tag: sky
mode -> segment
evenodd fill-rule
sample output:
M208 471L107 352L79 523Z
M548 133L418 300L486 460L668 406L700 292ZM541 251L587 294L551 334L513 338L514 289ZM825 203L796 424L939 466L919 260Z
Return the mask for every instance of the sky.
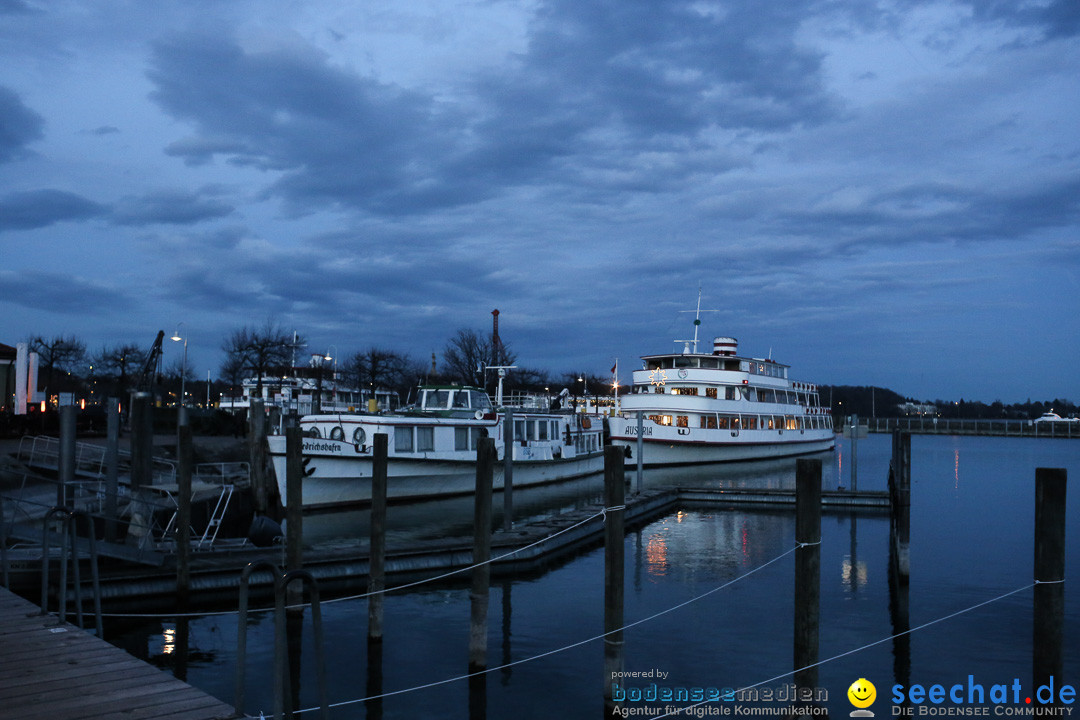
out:
M0 341L11 346L32 336L76 335L93 351L130 342L148 348L158 330L184 335L195 376L219 375L222 342L233 330L273 323L306 337L309 352L342 357L369 347L394 349L427 364L461 328L489 332L493 308L500 310L500 336L525 367L606 375L617 359L623 384L642 355L669 352L693 337L693 311L701 295L701 350L718 334L737 337L740 353L788 363L794 380L885 387L918 400L1080 400L1080 4L1074 0L413 0L258 0L0 0ZM166 341L166 364L178 362L181 344Z

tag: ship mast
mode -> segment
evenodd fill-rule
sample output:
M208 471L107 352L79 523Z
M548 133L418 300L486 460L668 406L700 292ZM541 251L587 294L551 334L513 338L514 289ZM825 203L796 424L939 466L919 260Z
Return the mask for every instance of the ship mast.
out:
M700 283L694 322L694 335L692 341L682 340L676 340L675 342L680 342L684 343L684 354L697 354L698 336L699 327L701 323L700 317L701 292L702 290ZM690 312L688 311L679 311L682 312Z

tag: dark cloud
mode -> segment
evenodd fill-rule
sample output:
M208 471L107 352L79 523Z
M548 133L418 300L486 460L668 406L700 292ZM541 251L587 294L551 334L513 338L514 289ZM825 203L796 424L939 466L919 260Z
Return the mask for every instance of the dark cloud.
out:
M106 210L104 206L73 193L54 189L39 190L10 193L0 198L0 232L15 230L25 230L46 227L55 223L66 221L84 220L105 214Z
M120 133L120 129L114 126L109 125L105 125L96 128L90 131L91 134L100 136Z
M299 205L329 204L392 216L481 202L517 186L553 185L578 193L582 184L615 181L615 190L652 191L685 182L699 166L694 137L713 128L773 131L821 122L835 115L834 101L822 88L820 56L795 41L803 16L799 7L741 4L712 15L693 2L647 3L582 3L554 0L542 7L532 27L528 49L498 70L460 84L461 103L444 103L332 66L321 54L291 50L247 52L229 38L183 35L155 46L149 76L156 86L153 97L170 115L194 124L197 134L171 142L165 151L191 165L206 164L219 155L231 163L284 173L270 190ZM688 159L662 176L641 170L635 157L653 152L677 152ZM733 163L722 157L714 170L723 171Z
M882 244L892 246L914 243L936 243L960 241L1025 240L1045 229L1065 227L1080 221L1080 179L1070 178L1059 183L1032 188L1020 188L1009 191L992 191L937 184L918 184L875 194L858 206L842 211L814 211L783 213L778 216L780 226L793 235L817 237L827 242L831 250L866 248Z
M88 313L108 312L112 314L127 306L127 300L123 294L75 276L35 270L25 270L16 271L0 270L0 297L6 303L33 310L41 310L84 317Z
M27 15L36 13L40 11L33 8L24 0L0 0L0 15Z
M199 193L184 191L161 191L137 197L126 197L119 200L112 209L111 220L118 225L137 225L158 224L189 225L208 220L225 217L234 211L233 206L212 198L201 197Z
M19 96L9 88L0 85L0 163L6 162L21 156L25 151L25 145L43 137L44 120L40 115L23 104Z
M438 129L432 125L429 99L331 67L322 56L285 51L248 53L228 39L186 36L156 45L150 75L157 87L152 97L172 116L193 122L200 134L171 144L166 151L192 164L204 163L219 153L235 164L285 172L275 191L290 199L375 209L389 209L431 177L427 167L440 154Z

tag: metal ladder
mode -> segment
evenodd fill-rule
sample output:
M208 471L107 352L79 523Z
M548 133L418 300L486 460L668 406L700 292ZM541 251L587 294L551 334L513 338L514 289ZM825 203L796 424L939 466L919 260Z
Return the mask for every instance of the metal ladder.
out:
M197 547L201 549L204 543L209 539L209 544L212 545L216 540L232 497L235 491L235 486L231 484L224 484L213 511L205 529L198 543Z

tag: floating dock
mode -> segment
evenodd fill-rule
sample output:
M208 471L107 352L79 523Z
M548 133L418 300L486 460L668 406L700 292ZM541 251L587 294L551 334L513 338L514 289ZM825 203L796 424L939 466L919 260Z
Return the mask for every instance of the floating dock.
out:
M232 707L72 625L59 622L56 617L40 615L38 607L0 587L0 702L5 720L107 720L111 718L190 720L221 720L237 717Z

